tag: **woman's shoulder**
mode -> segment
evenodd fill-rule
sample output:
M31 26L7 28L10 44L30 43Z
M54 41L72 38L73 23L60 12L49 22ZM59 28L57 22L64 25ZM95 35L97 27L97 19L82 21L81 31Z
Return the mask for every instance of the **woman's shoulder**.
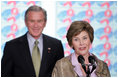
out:
M56 64L58 65L62 64L60 65L72 65L71 60L71 55L64 57L57 61Z
M70 56L65 56L67 57L64 57L57 61L58 62L70 62Z
M98 57L97 59L97 56L93 55L95 58L97 65L96 72L97 76L106 77L110 77L110 73L108 68L107 63L105 63L102 59L101 61Z
M92 53L92 56L95 58L96 62L103 63L105 64L105 62L97 57L97 56Z

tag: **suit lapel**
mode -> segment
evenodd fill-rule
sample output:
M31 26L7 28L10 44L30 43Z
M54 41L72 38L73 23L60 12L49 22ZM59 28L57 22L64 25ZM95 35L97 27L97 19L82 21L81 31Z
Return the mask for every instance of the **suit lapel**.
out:
M39 73L40 76L44 74L43 73L46 71L47 67L46 69L47 65L46 67L47 63L47 56L48 52L47 54L48 47L48 43L46 39L46 37L43 33L43 52L41 64L40 71L40 75Z
M27 35L26 33L20 40L22 44L21 47L22 50L23 48L23 55L25 59L27 66L26 64L27 68L30 68L28 70L30 71L28 72L35 74L35 73L33 65L31 56L28 44Z

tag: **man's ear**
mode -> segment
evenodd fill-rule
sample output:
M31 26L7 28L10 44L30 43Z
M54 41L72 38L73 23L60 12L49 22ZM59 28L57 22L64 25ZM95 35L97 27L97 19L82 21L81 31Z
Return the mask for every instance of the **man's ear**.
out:
M27 24L26 23L26 19L24 20L25 24L26 26Z
M27 28L27 20L25 19L24 21Z
M45 22L45 26L46 28L47 19Z

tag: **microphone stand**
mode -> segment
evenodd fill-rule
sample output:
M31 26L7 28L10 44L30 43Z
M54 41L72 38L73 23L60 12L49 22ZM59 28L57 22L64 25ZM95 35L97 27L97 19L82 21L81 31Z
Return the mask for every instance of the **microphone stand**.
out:
M86 77L90 77L92 72L93 72L96 67L95 65L89 64L90 65L86 64L87 68L86 73ZM92 70L90 71L89 65L90 66L92 66Z

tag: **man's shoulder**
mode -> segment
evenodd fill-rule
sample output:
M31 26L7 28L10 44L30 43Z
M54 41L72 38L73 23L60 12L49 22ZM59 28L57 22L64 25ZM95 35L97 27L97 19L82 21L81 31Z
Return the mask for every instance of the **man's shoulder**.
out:
M51 41L60 41L60 40L54 37L48 36L50 35L43 34L43 38L48 40Z
M7 43L15 43L21 41L23 41L25 39L26 35L27 34L20 36L11 40L7 41Z

